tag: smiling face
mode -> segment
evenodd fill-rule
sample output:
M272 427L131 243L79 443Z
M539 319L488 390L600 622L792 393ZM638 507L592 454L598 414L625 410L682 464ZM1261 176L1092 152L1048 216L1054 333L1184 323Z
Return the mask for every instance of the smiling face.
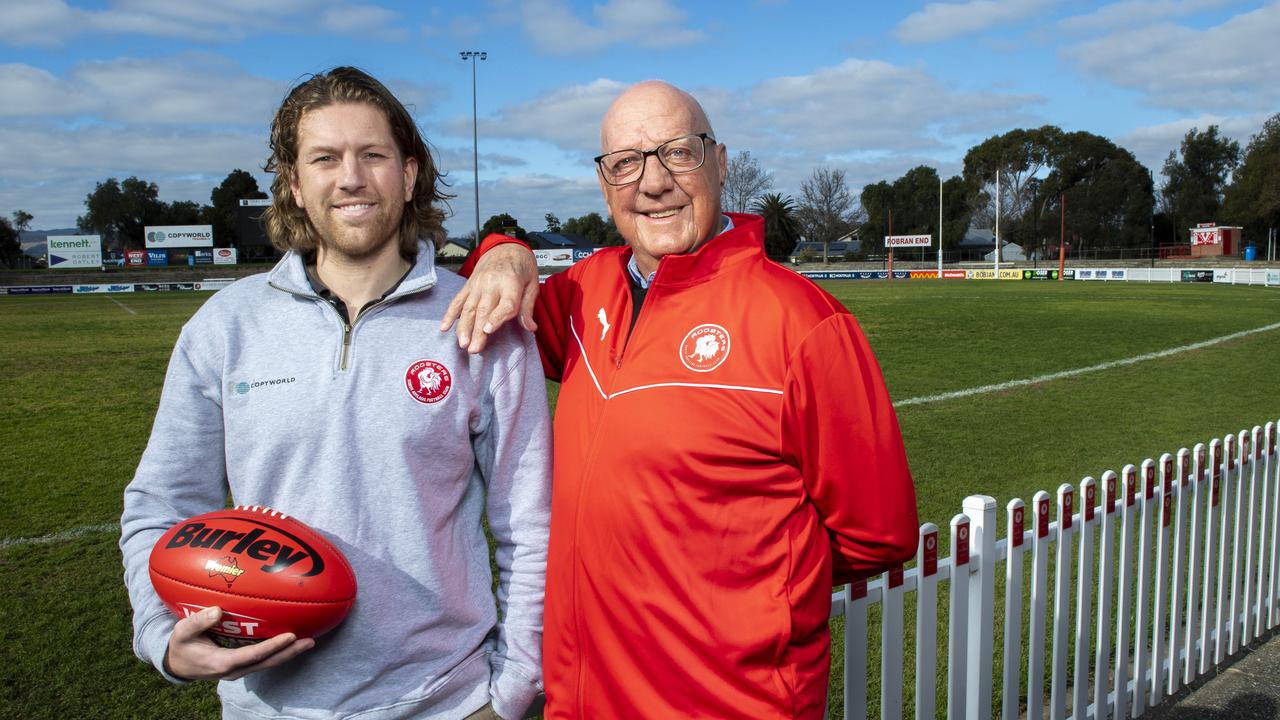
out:
M295 203L306 212L320 239L319 253L333 252L353 260L364 259L388 252L398 253L398 235L405 203L412 199L418 164L414 158L404 158L397 145L385 114L374 106L363 103L340 103L309 110L298 124L298 148L296 170L290 184Z
M689 252L716 233L720 226L720 191L725 177L726 151L723 145L706 140L704 164L697 171L672 175L655 156L646 157L644 174L638 182L622 186L612 186L600 181L610 213L620 233L633 250L639 268L645 276L654 271L661 256ZM605 115L601 130L602 154L627 149L650 150L679 136L712 131L704 112L691 96L665 83L647 82L632 87L616 100Z

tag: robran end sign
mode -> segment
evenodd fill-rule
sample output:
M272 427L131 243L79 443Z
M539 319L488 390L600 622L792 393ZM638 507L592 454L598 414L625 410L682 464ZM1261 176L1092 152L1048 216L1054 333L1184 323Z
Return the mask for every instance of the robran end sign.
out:
M72 236L47 236L48 268L100 268L102 264L101 240L99 235L76 235Z
M145 246L149 249L160 249L198 247L205 248L212 247L213 243L212 225L192 225L190 226L148 226L144 227Z
M885 248L902 247L930 247L932 244L932 235L904 235L902 236L885 236Z

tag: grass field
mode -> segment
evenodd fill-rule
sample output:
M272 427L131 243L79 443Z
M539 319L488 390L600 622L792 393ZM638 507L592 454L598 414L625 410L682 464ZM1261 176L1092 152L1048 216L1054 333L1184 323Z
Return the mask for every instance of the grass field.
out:
M883 366L898 411L919 493L921 519L945 527L967 494L992 494L999 504L1057 486L1280 417L1280 388L1273 382L1280 353L1280 327L1205 346L1044 382L932 401L931 396L1049 375L1174 349L1280 323L1280 293L1274 289L1212 285L915 281L907 283L837 282L826 286L859 317ZM0 665L0 717L208 718L217 716L217 700L209 684L172 688L130 653L130 624L114 530L122 492L145 445L170 350L182 324L207 297L201 293L0 298L0 507L0 575L9 581L0 598L0 643L8 660Z

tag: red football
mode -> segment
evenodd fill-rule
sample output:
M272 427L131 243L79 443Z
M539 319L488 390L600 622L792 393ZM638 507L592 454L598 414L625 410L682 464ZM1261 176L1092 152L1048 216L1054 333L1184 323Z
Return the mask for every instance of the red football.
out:
M206 513L178 523L157 540L150 556L149 573L159 598L180 618L217 604L224 611L221 620L209 633L218 644L231 647L254 643L289 631L301 638L318 636L336 627L348 613L356 597L356 578L344 555L316 531L295 519L266 507L242 506Z

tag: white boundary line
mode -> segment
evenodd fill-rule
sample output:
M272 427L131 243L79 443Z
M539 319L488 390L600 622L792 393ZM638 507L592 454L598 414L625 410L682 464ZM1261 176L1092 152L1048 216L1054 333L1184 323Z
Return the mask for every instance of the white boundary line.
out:
M906 399L894 403L895 407L926 404L996 392L1013 388L1022 387L1138 363L1200 349L1254 334L1280 329L1280 322L1260 327L1242 331L1199 342L1090 366L1052 373L1031 378L1015 380L934 395Z
M120 526L118 523L87 525L56 533L34 537L0 538L0 550L15 547L50 544L57 543L87 535L120 530Z
M136 311L130 308L114 298L107 296L107 299L114 303L132 315L136 315L138 313Z

